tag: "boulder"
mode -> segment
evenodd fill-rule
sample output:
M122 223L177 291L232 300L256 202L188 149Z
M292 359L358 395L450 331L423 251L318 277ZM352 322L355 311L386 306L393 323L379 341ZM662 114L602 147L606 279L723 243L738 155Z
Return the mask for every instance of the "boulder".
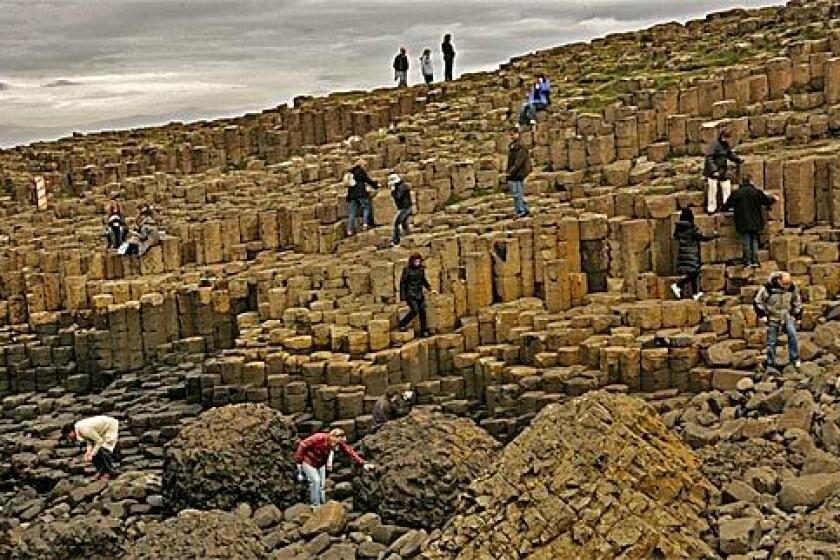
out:
M163 478L163 494L166 506L171 512L187 508L212 509L230 509L241 503L248 503L256 506L273 503L281 508L295 503L297 499L293 453L298 439L291 421L265 405L241 404L212 409L203 413L179 432L166 449Z
M11 529L0 542L0 558L12 560L43 560L48 558L52 560L109 560L120 557L123 550L124 542L123 526L120 521L111 517L104 517L97 512L86 515L75 516L66 521L38 522L28 526L21 526Z
M840 473L818 473L782 480L778 498L780 507L786 511L790 511L799 506L815 507L819 505L829 496L840 489Z
M330 501L320 507L314 509L312 514L300 529L301 535L308 538L319 533L328 533L334 536L339 535L345 527L347 514L344 507L341 503L334 501Z

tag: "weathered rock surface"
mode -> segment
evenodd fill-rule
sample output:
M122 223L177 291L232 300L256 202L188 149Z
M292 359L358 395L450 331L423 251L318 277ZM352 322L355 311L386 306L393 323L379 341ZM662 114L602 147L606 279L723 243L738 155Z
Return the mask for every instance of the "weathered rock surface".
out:
M697 456L666 429L654 411L637 398L595 391L563 405L550 405L538 415L533 424L508 445L489 471L469 486L468 497L438 539L431 542L423 556L430 560L474 560L498 557L513 559L559 558L671 558L713 556L713 550L698 536L708 528L700 513L716 493L700 472Z
M0 558L11 560L110 560L120 557L123 549L123 527L120 520L94 513L88 515L76 516L66 520L60 520L37 522L31 525L14 528L8 532L6 543L0 537Z
M458 496L495 458L501 446L496 440L469 420L437 412L415 409L409 416L390 422L377 432L366 437L363 442L367 455L378 467L376 474L362 473L355 479L356 500L360 506L381 515L384 520L399 524L430 529L442 526L452 513Z
M163 478L163 496L168 510L177 511L185 508L230 509L239 503L289 505L297 501L293 452L298 440L291 421L264 405L244 404L211 409L186 426L167 447Z

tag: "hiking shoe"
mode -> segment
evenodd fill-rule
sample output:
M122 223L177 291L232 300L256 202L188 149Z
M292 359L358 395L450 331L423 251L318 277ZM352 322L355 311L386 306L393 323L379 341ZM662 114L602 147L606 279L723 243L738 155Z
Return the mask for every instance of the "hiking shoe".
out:
M422 331L420 334L421 339L422 338L426 338L432 336L429 330L426 331Z
M792 364L794 368L799 369L801 368L802 364L801 360L795 360Z
M693 296L692 296L695 301L699 301L703 296L705 294L701 291L702 292L699 292Z
M681 290L679 286L675 283L672 283L670 287L673 294L679 299L681 298Z

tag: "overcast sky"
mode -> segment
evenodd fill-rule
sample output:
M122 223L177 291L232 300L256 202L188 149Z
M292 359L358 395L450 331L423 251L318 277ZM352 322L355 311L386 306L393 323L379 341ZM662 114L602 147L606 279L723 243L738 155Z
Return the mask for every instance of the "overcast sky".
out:
M490 70L517 54L614 32L643 28L657 22L697 18L712 10L784 4L773 0L539 0L524 1L430 0L0 0L0 147L54 138L78 131L128 127L231 115L276 106L296 95L392 85L391 60L400 44L408 46L411 64L410 81L419 81L417 58L424 47L432 48L437 77L442 73L439 46L443 32L452 32L457 53L456 71Z

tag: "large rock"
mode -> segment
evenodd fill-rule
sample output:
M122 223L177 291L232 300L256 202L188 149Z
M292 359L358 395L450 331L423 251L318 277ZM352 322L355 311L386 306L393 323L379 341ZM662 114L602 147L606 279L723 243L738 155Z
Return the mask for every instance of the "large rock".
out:
M509 445L486 473L469 486L468 495L440 537L425 547L424 557L429 560L476 560L490 558L522 559L551 558L693 558L716 555L700 537L709 527L700 514L716 492L700 472L698 459L677 437L670 433L653 410L641 400L624 395L593 392L567 403L551 405L542 410L530 426Z
M783 480L778 497L780 507L784 510L789 511L800 506L812 507L820 505L827 497L840 490L840 473L826 473L811 474Z
M217 558L244 560L261 560L267 558L268 554L261 540L261 532L253 522L235 515L219 511L184 510L175 517L162 522L152 522L147 525L143 535L128 547L124 560L183 560Z
M832 495L820 507L811 512L796 518L782 536L772 554L772 558L808 559L825 558L840 558L840 521L837 514L840 509L840 495Z
M97 513L86 515L76 516L64 521L40 522L11 529L0 541L0 558L11 560L108 560L120 557L124 545L122 525L120 521L109 517L104 517Z
M163 480L163 494L167 508L173 512L186 508L211 509L230 509L243 502L260 505L272 503L281 507L296 502L294 449L298 439L290 420L264 405L242 404L212 409L200 415L195 421L183 428L166 449Z
M467 485L491 463L501 446L496 440L469 420L437 412L415 409L408 416L389 423L375 433L367 436L363 441L367 457L379 467L375 474L359 473L354 484L357 503L364 509L378 513L385 521L396 524L430 529L442 526L452 513L457 498Z

